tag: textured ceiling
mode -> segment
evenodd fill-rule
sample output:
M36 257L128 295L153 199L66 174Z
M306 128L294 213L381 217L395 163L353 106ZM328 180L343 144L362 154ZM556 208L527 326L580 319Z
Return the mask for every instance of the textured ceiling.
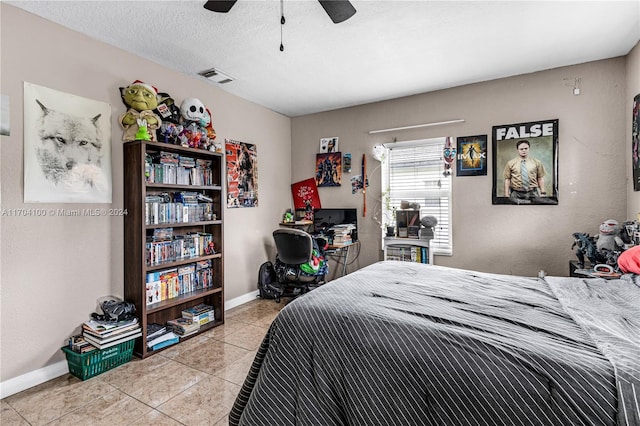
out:
M640 1L496 1L351 1L358 13L345 22L334 25L316 0L283 0L286 23L282 28L284 51L279 51L281 32L280 17L281 3L277 0L239 0L227 15L203 9L204 1L4 1L10 4L198 79L197 72L215 67L235 78L233 82L217 87L291 117L356 105L596 60L626 55L640 38Z

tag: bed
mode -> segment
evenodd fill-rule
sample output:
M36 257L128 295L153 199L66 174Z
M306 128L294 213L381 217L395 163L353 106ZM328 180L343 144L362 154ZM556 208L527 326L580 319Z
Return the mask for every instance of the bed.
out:
M286 306L272 324L261 345L228 419L231 425L363 425L597 425L640 426L640 280L631 276L616 280L547 277L543 279L484 273L433 265L389 261L376 263L318 288Z

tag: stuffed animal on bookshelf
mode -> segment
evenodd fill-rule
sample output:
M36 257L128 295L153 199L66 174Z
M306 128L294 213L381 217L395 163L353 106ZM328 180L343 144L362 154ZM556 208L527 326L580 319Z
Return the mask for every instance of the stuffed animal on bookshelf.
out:
M198 98L187 98L182 101L180 108L181 116L181 124L185 127L179 136L181 145L196 148L204 147L208 140L206 128L207 123L206 114L206 109L203 103Z
M139 80L137 80L129 86L120 88L121 96L124 103L128 108L126 112L120 116L119 121L124 130L123 141L134 141L139 128L138 119L146 120L148 133L151 141L156 141L156 131L162 123L161 119L154 111L158 104L157 92L156 88Z
M180 108L175 103L174 99L167 93L162 92L158 94L158 106L153 110L157 115L161 117L162 125L157 130L157 140L161 142L173 144L178 144L177 136L182 129L180 126L181 115Z

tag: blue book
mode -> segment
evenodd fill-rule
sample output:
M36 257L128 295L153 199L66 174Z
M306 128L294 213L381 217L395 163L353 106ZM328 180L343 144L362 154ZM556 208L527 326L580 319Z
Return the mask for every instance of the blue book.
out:
M151 349L155 351L156 350L172 345L179 342L179 337L175 337L167 340L165 340L151 347Z

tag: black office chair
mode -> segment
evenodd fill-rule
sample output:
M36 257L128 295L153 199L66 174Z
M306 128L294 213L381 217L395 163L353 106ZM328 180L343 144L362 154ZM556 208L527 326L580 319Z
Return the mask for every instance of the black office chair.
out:
M278 303L281 297L294 297L303 294L324 283L324 279L327 272L326 264L314 274L306 273L301 269L301 265L305 264L311 261L315 249L322 255L324 254L319 245L309 233L298 229L290 228L280 228L273 231L273 235L277 252L275 266L276 275L281 288L280 297L275 297Z

